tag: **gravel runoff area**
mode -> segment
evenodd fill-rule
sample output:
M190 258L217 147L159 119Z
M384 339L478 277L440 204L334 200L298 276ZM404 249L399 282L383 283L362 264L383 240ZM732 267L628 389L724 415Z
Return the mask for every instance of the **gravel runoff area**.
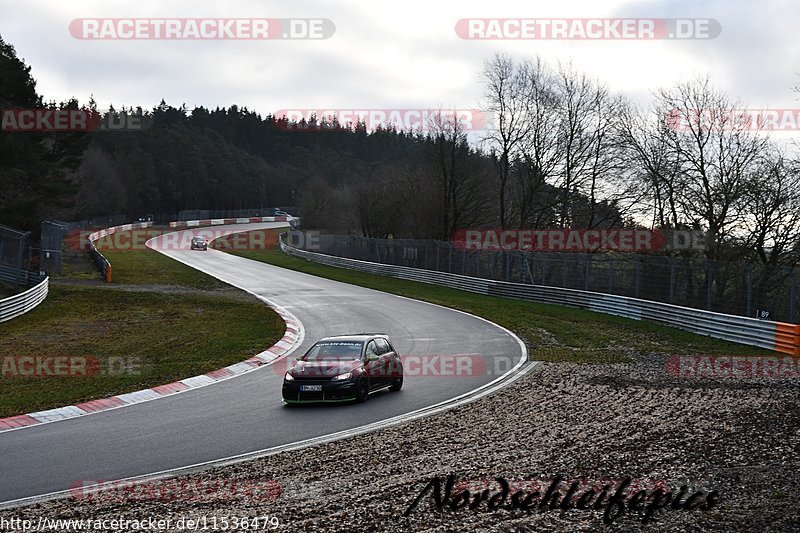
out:
M606 365L547 363L498 393L439 415L319 446L214 469L165 482L159 487L140 487L119 500L120 491L103 491L89 499L78 497L0 512L0 518L145 518L214 520L253 517L274 517L283 531L800 531L800 507L797 500L800 483L800 385L796 379L690 379L673 377L665 371L667 357L659 354L630 355L634 363ZM624 512L608 525L604 522L605 510L541 508L536 497L524 498L540 487L540 500L557 475L569 480L588 480L569 501L573 504L592 487L612 483L610 497L625 477L633 479ZM433 490L427 491L407 517L403 515L434 476L441 480L444 500L447 474L455 474L457 482L442 510L436 508ZM529 511L504 508L489 510L489 500L501 490L497 476L509 480L511 493L522 491L515 501L510 495L504 502L530 503ZM657 488L667 489L656 494L662 505L671 491L670 501L684 504L689 496L702 492L686 509L673 509L670 502L644 523L643 518ZM464 488L480 495L487 486L490 493L475 509L450 507ZM643 511L629 511L632 493L646 489ZM568 480L557 487L561 500L571 484ZM206 499L199 494L211 487L222 487ZM683 484L689 486L682 495L677 494ZM261 488L251 492L253 479Z

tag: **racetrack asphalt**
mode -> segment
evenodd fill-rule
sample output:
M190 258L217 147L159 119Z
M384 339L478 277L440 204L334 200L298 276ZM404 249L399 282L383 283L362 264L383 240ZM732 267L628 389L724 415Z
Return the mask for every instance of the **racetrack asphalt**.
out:
M302 353L318 339L330 335L364 332L387 332L400 354L415 356L474 354L472 370L456 375L441 375L442 366L417 367L413 373L407 373L402 392L375 392L366 403L287 407L281 402L281 384L286 364L279 362L222 382L151 401L86 416L0 433L0 503L65 490L84 480L112 480L154 473L240 455L357 427L440 403L489 383L513 367L523 354L518 340L504 330L482 319L430 304L271 266L215 250L193 251L181 249L159 251L237 287L269 300L293 314L303 325L305 340L295 353ZM266 223L243 226L218 226L215 230L243 230L282 227L284 223ZM156 249L161 245L158 237L148 245Z

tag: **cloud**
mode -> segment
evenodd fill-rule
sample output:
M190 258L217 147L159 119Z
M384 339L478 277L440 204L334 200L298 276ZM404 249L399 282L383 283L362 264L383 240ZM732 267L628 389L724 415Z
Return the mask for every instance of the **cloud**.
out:
M291 2L258 0L195 2L176 0L166 4L150 0L73 0L69 2L0 0L3 15L3 36L33 68L39 90L47 99L62 100L74 96L85 102L92 93L101 106L140 105L151 108L163 98L173 105L245 106L265 114L278 109L326 107L371 108L455 106L476 107L482 94L479 78L483 62L498 50L519 58L539 55L551 62L566 61L635 99L647 100L649 91L698 74L709 73L718 86L751 106L797 106L789 87L799 81L800 55L792 22L800 19L800 7L787 0L767 0L763 2L666 0L635 3L621 0L599 3L585 0L522 4L511 0L448 2L413 0L401 3L367 0L295 0ZM468 17L710 17L720 21L724 33L715 40L677 41L467 41L455 35L455 21ZM85 41L73 39L67 30L71 20L84 17L215 17L330 18L336 25L336 35L326 41Z

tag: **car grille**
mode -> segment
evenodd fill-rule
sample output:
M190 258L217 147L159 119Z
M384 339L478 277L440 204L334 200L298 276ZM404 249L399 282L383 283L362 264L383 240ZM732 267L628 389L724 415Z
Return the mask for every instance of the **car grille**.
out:
M330 378L319 378L321 377L310 372L310 375L305 376L300 373L293 375L296 381L301 381L305 384L326 384L330 382Z

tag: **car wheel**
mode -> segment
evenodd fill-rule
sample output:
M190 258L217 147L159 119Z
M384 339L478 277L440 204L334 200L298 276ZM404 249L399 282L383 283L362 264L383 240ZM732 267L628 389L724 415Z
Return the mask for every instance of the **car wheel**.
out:
M400 377L393 379L392 383L389 388L390 391L400 391L403 385L403 378L401 375Z
M359 380L356 385L356 402L363 402L367 400L369 392L369 385L367 379L362 377Z

